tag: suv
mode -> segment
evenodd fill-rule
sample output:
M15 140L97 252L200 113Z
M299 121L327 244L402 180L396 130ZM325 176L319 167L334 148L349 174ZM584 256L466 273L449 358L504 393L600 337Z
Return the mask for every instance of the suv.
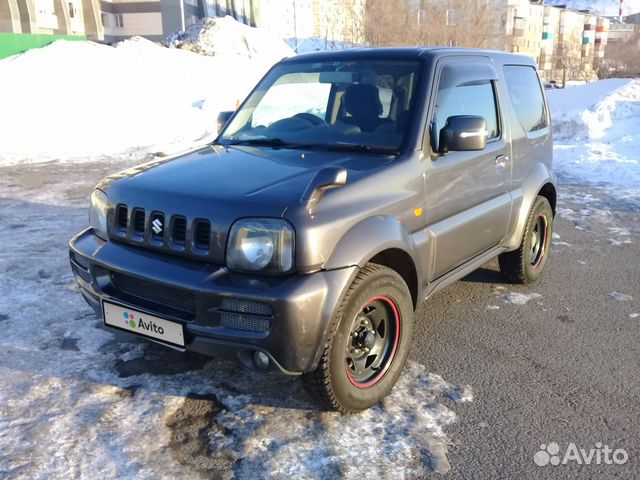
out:
M536 282L548 261L556 199L549 112L534 62L527 57L505 53L453 48L397 48L315 53L285 59L272 68L233 115L213 143L172 158L158 159L103 179L91 195L90 226L70 241L70 262L82 295L108 326L177 348L212 355L229 355L253 369L275 368L290 375L301 375L311 393L327 405L341 411L361 411L385 398L399 377L409 351L416 307L425 299L498 255L501 270L516 283Z

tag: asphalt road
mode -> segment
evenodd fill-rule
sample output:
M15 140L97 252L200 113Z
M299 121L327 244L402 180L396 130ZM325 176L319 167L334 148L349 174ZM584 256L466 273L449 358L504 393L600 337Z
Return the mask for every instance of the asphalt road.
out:
M425 302L419 309L410 359L457 385L470 385L474 401L455 405L456 421L445 429L450 442L448 457L451 468L446 478L549 478L580 477L640 478L640 315L640 283L640 205L615 199L602 189L578 185L562 187L552 258L541 281L534 286L509 285L500 275L493 262ZM122 162L100 164L3 167L0 180L8 198L15 192L32 192L32 201L42 205L74 204L66 228L80 228L85 216L78 210L99 178L126 165ZM590 465L580 465L573 459L565 465L537 466L533 456L550 442L558 442L561 458L571 442L587 451L594 448L624 449L629 458L624 465L597 464L595 455ZM151 368L142 361L116 367L124 377L141 373L126 368ZM521 305L506 302L512 292L528 295L528 303ZM13 205L0 212L0 222L11 218ZM175 372L195 368L187 362ZM54 207L41 210L55 217ZM67 239L74 231L56 233ZM56 185L55 193L47 193L52 184Z
M458 421L449 428L451 478L561 478L578 476L586 478L640 478L640 316L632 316L640 311L640 210L637 204L611 199L603 190L578 186L567 186L563 189L554 231L561 237L555 240L551 260L540 282L530 286L508 285L499 274L497 262L492 262L424 303L420 309L410 358L457 384L470 384L474 392L474 402L457 407ZM587 451L599 447L604 463L604 445L627 451L628 460L624 465L610 464L582 464L570 459L563 465L563 456L571 442ZM559 444L560 465L537 466L533 456L551 441ZM511 292L541 295L522 306L504 303L504 295ZM613 292L631 295L634 300L620 301L607 295Z

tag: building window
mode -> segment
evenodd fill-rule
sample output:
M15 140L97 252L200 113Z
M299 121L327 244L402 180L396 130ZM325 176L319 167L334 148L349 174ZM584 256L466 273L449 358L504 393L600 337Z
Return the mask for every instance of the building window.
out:
M123 15L121 14L116 14L115 17L115 26L119 28L125 27L124 26Z
M101 23L103 27L109 26L106 24L108 24L107 19L107 15L105 13L101 13L100 15L101 19Z
M74 7L73 3L69 2L68 4L69 10L69 14L70 18L74 18L75 14Z

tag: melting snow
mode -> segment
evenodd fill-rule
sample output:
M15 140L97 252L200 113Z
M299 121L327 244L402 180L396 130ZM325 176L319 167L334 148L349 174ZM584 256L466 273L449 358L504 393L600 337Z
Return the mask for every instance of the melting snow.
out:
M625 294L615 291L614 291L607 294L607 298L617 301L632 301L633 299L632 295Z
M86 177L91 167L40 166L37 172L5 166L0 177L0 232L4 248L0 252L0 473L8 478L194 478L199 472L208 477L242 477L349 478L420 477L449 470L447 427L456 420L455 406L473 399L471 388L452 384L410 361L391 395L380 405L359 415L346 415L320 411L295 377L256 374L234 363L183 354L103 328L77 292L68 265L67 243L70 236L86 225L86 196L94 180ZM48 188L35 190L18 186L34 175L47 181ZM57 183L42 173L56 171Z
M519 305L526 305L530 301L538 298L542 298L542 295L538 294L539 293L524 294L516 292L511 292L503 295L503 299L505 303Z
M552 241L552 245L557 246L570 246L572 245L564 241Z

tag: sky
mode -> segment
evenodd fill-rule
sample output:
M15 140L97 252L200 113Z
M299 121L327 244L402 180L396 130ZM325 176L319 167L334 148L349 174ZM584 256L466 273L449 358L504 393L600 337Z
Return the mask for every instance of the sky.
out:
M602 15L613 16L618 15L619 4L619 0L545 0L545 4L555 5L566 4L568 8L579 9L589 9ZM623 0L623 15L640 12L640 0Z

